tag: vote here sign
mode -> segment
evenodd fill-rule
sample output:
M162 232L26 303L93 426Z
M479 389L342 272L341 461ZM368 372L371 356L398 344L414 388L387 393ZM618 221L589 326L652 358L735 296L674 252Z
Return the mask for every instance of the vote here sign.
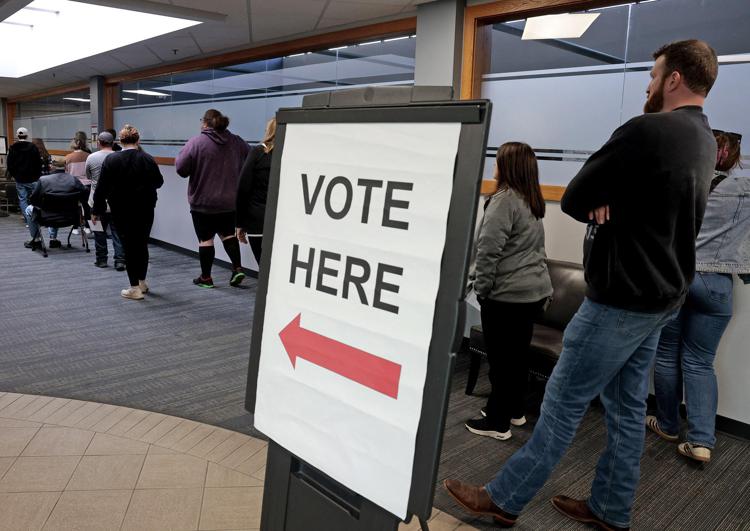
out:
M339 123L335 124L290 124L286 126L258 375L255 415L255 426L286 449L359 494L404 519L406 514L433 322L460 129L460 123Z

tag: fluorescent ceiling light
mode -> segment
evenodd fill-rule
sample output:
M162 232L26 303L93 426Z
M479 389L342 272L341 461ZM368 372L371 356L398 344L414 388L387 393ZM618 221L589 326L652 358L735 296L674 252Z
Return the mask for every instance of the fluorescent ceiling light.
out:
M135 98L133 98L123 97L122 100L125 101L135 101Z
M21 9L0 23L0 49L15 52L3 53L0 57L0 77L17 78L128 45L199 24L199 21L145 13L67 0L34 0L25 8Z
M125 90L121 91L124 92L142 95L151 96L155 96L166 97L170 95L165 93L160 92L142 89L134 89L132 90Z
M406 39L410 38L410 36L404 36L400 37L397 37L383 40L383 42L391 42Z
M581 13L579 14L571 14L551 15L528 18L526 22L522 38L524 40L546 39L577 38L581 37L594 21L599 17L600 13Z
M73 101L80 102L90 102L90 99L73 97L64 97L63 100Z

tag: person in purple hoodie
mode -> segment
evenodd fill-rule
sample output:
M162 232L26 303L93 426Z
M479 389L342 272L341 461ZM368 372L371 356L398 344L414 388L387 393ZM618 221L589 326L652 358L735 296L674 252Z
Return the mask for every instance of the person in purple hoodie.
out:
M242 271L239 243L235 234L235 203L240 171L249 152L249 146L243 139L228 130L229 118L214 109L208 109L201 120L201 134L190 139L177 156L175 163L177 173L183 177L189 177L188 198L192 219L199 244L200 276L192 281L199 287L214 288L211 272L215 254L214 238L218 234L232 263L231 286L238 286L246 276Z

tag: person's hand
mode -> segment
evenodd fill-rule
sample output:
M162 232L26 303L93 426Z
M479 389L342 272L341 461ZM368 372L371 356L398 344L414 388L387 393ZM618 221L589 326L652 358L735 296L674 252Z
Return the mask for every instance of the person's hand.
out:
M93 223L97 223L99 220L99 216L94 214L91 214L91 220Z
M236 228L236 236L238 240L242 243L247 244L248 242L246 235L246 231L244 229L240 228Z
M588 219L593 221L595 220L598 225L603 225L605 222L610 220L610 209L609 205L604 205L606 206L599 207L588 213Z

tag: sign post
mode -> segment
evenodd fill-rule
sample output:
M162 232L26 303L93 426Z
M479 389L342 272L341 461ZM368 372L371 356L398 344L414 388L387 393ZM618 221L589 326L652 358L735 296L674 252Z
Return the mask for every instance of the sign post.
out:
M431 509L454 358L463 330L463 297L479 193L489 119L489 101L436 101L440 87L390 87L307 96L302 108L279 110L267 212L250 357L246 406L255 416L255 427L270 438L261 527L265 530L345 530L394 529L413 514L427 520Z

